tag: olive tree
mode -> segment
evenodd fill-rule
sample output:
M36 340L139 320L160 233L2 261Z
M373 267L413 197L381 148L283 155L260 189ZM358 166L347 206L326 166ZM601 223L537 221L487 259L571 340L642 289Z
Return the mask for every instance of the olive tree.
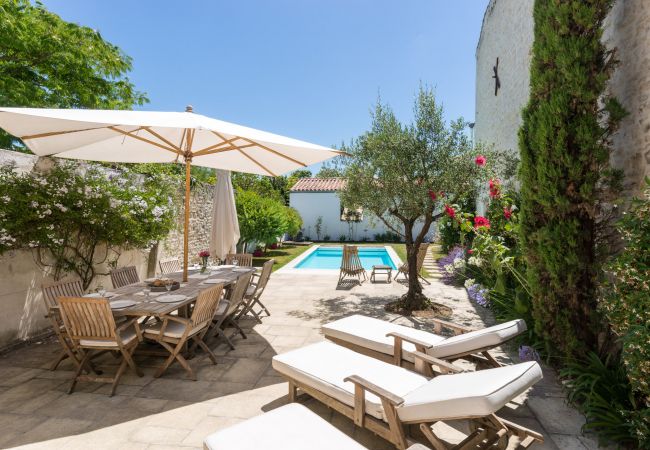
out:
M346 149L350 155L345 170L347 184L340 194L342 202L349 206L361 207L372 214L405 240L409 273L417 274L417 253L433 223L443 215L445 205L459 203L461 199L474 195L486 175L484 165L475 163L475 153L464 131L465 123L462 118L446 124L443 117L443 108L436 100L433 91L421 87L415 99L414 112L414 122L407 125L400 123L389 106L378 102L374 110L371 129L352 142ZM423 292L417 276L409 276L408 291L392 308L408 312L426 308L430 304Z

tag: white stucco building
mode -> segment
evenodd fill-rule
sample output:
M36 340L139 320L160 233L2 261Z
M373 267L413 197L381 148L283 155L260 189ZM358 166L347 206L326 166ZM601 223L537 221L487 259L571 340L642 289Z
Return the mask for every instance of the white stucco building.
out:
M365 211L347 211L341 204L337 191L345 186L345 178L302 178L290 189L290 206L296 209L303 219L303 235L310 240L324 240L341 241L343 236L347 241L375 240L375 236L390 231L383 222ZM352 217L358 213L361 220L357 222L344 220L347 212L347 217ZM317 229L320 221L320 237Z

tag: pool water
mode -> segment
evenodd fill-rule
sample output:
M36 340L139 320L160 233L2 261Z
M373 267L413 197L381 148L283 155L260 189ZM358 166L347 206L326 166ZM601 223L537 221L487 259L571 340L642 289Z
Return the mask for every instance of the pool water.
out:
M339 269L341 265L342 255L343 251L342 247L319 247L294 267L298 269ZM386 248L359 247L359 256L363 267L367 270L371 270L373 265L387 265L396 270L396 267Z

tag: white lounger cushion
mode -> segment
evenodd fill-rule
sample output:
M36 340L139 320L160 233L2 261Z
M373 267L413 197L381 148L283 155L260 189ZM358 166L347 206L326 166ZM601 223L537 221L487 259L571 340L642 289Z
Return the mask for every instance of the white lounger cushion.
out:
M438 376L432 379L427 383L404 396L404 404L397 410L400 418L403 422L416 421L430 421L469 417L482 417L496 412L515 397L524 392L542 378L542 372L540 367L535 361L474 372Z
M354 406L354 384L342 381L348 376L357 375L404 399L404 404L398 408L398 414L403 421L431 421L469 417L481 417L495 412L542 378L541 369L536 361L474 372L449 375L440 375L430 380L420 375L328 342L314 344L273 357L273 366L278 372L313 388L350 406ZM366 392L366 412L379 419L383 419L383 412L379 398Z
M526 330L525 322L519 319L463 334L447 338L428 332L361 315L354 315L326 324L321 328L326 337L337 339L360 347L369 349L389 355L394 353L393 346L394 338L385 336L391 332L397 332L432 345L433 347L427 350L428 355L440 358L446 358L500 345ZM404 342L403 346L404 352L402 357L410 362L414 361L412 353L415 349L414 345Z
M302 405L296 403L292 403L237 424L208 436L204 442L206 448L212 450L358 450L368 450L361 445L343 433L323 419Z
M273 357L273 368L281 374L294 379L350 406L354 406L354 383L342 381L347 377L353 375L358 375L379 386L401 397L421 386L428 381L425 377L397 366L391 365L370 357L365 356L330 342L321 342L281 354ZM380 399L371 393L366 393L366 412L379 419L383 419L383 411Z

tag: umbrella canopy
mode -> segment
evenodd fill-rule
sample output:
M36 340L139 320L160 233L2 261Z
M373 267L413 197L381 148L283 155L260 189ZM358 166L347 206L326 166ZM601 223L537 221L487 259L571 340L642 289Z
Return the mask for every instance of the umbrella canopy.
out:
M185 203L184 264L184 279L187 280L187 260L189 217L190 165L194 164L206 167L264 175L275 176L325 160L343 153L326 147L194 114L189 106L186 112L169 112L19 108L0 108L0 127L21 139L36 155L109 162L142 163L159 163L182 162L186 164Z
M236 245L240 236L239 226L235 204L234 192L231 181L231 176L229 171L217 170L217 178L214 195L213 204L212 226L210 238L210 254L223 260L227 254L236 252Z

